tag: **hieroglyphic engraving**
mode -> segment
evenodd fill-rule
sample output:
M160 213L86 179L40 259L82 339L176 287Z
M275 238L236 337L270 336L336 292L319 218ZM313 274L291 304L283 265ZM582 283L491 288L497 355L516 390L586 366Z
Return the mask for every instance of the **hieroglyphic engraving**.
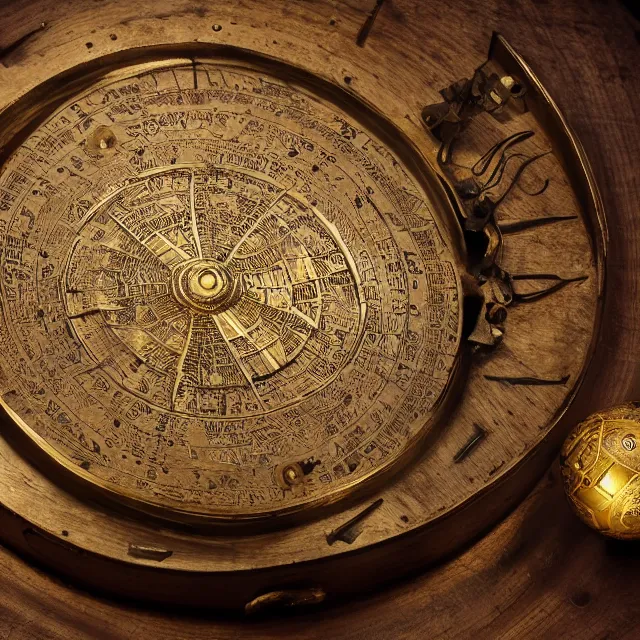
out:
M3 277L0 328L0 388L3 400L31 431L41 436L72 469L122 495L168 509L214 516L255 516L271 514L328 499L393 463L430 427L436 406L447 388L460 340L459 280L452 255L439 230L426 194L385 144L331 103L251 68L202 62L195 67L176 63L152 70L136 69L98 85L57 110L14 152L0 174L0 235ZM282 470L288 464L303 472L302 482L283 483Z

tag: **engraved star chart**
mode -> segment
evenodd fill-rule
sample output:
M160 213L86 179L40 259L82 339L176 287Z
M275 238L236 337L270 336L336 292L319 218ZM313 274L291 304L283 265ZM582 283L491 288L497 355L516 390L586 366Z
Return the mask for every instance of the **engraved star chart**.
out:
M460 283L455 262L420 183L381 139L331 102L258 69L213 61L168 62L152 67L136 67L105 77L58 109L27 136L5 164L0 175L0 228L3 276L0 327L0 389L2 401L24 432L52 457L80 477L127 501L156 508L168 517L254 518L282 513L333 500L401 459L431 428L454 371L461 333Z

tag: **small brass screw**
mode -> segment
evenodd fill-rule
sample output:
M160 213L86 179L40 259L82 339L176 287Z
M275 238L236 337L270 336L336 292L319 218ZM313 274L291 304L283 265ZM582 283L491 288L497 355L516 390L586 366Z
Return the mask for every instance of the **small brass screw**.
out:
M302 470L298 464L292 464L285 467L282 473L284 481L287 485L292 486L298 484L302 480L303 476Z
M96 148L103 150L111 149L116 145L116 137L112 130L105 126L101 126L96 129L91 138L90 144Z

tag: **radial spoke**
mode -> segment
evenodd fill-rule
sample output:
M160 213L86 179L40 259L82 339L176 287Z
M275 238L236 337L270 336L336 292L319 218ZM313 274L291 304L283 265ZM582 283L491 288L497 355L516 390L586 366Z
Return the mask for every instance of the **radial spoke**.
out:
M167 266L172 267L184 261L191 259L191 255L179 246L174 243L162 233L156 233L153 237L144 244L160 261Z
M189 195L190 205L191 227L198 257L202 259L203 254L197 222L195 207L195 172L192 170L190 178L190 191Z
M233 307L218 316L218 325L222 334L241 364L243 371L248 372L248 378L252 381L272 375L294 360L303 348L313 328L307 319L285 310L279 309L244 298Z
M182 383L184 365L191 343L191 339L193 327L193 317L191 317L189 321L189 325L187 328L187 332L182 353L181 354L176 366L176 374L173 389L171 403L173 408L175 408L181 383Z
M245 377L262 409L265 409L266 407L260 395L257 390L254 382L250 373L245 366L240 356L236 351L226 336L218 319L216 317L216 323L220 332L228 347L230 352L239 368Z
M232 313L238 320L246 330L257 326L266 322L276 323L282 326L287 325L293 328L300 328L300 324L304 323L306 329L310 330L317 328L316 323L303 313L292 307L285 309L278 308L266 303L261 302L250 298L245 295L228 313ZM252 323L252 318L256 318Z
M268 206L266 210L261 214L239 240L229 254L225 262L228 263L231 261L238 250L255 231L263 221L289 192L289 190L285 190L278 195Z
M234 389L241 393L243 388L248 391L251 386L251 381L239 365L227 342L218 327L215 316L207 314L195 314L191 319L183 351L178 362L172 397L173 408L178 410L187 409L207 412L210 408L211 396L216 396L218 400L227 395Z
M118 219L113 213L109 211L108 214L110 217L118 226L121 229L136 242L139 246L144 248L149 254L159 262L161 266L166 268L167 264L156 254L148 244L146 244L139 238Z
M189 174L189 189L135 203L115 203L106 210L110 218L138 244L144 247L165 265L171 268L178 263L201 255L201 251L198 232L195 222L194 201L194 174L192 170ZM168 227L166 220L170 221Z

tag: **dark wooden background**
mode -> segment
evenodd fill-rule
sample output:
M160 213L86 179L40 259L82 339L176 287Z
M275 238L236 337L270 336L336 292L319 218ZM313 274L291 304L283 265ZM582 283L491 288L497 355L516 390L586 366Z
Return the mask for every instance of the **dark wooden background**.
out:
M0 640L90 638L146 638L157 640L256 638L383 640L454 638L550 638L604 640L640 638L640 545L607 541L583 527L571 514L564 500L558 469L554 466L513 514L476 544L447 563L379 593L316 612L250 622L180 612L156 611L86 594L33 567L7 549L0 547ZM607 208L610 237L606 313L596 370L589 378L593 400L603 407L629 398L640 399L640 220L638 95L640 91L640 25L621 3L591 0L442 0L386 0L366 46L420 46L419 42L455 42L455 48L474 62L495 29L504 34L535 70L581 138L592 163ZM54 20L61 7L104 5L107 0L0 0L0 50L20 38L34 21ZM357 33L358 14L363 22L374 1L271 0L275 11L286 5L303 5L311 12L316 5L330 6L334 14L349 16L338 27Z

